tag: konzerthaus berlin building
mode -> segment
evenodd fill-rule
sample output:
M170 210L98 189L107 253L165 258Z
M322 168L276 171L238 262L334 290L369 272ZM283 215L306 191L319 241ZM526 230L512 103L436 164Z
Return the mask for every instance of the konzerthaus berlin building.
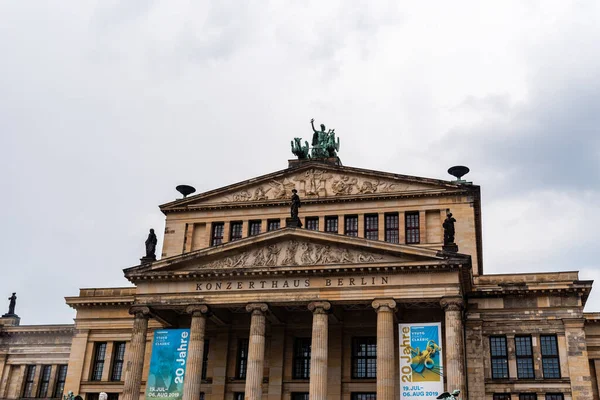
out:
M593 282L580 280L576 271L488 275L484 273L480 187L462 180L444 181L342 166L337 158L290 160L288 168L197 195L190 196L159 206L166 217L162 257L123 270L132 287L80 289L79 295L67 297L65 302L77 311L74 325L20 326L18 316L0 318L0 398L53 398L71 391L87 400L98 400L100 392L108 393L108 399L135 400L148 397L147 390L155 331L189 328L183 349L187 353L182 399L270 400L329 399L358 400L433 399L443 391L461 390L460 399L578 400L599 399L597 374L600 370L600 315L583 312ZM408 337L410 326L427 326L441 324L438 342L430 341L416 349ZM449 211L453 214L457 252L445 249L443 224ZM302 202L299 214L302 228L290 223L290 197L295 187ZM426 393L422 382L426 376L441 377L442 389ZM173 382L178 374L164 379Z

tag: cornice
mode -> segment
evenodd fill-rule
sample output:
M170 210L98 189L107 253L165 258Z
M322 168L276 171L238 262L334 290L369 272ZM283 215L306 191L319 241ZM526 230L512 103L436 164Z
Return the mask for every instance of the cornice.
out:
M45 335L68 334L73 334L75 329L74 325L70 324L68 325L27 325L15 326L7 327L9 326L2 327L3 333L10 335Z
M134 302L135 296L111 297L87 297L83 296L81 297L66 297L65 299L68 305L73 308L76 309L88 307L102 307L113 306L124 307L132 305Z

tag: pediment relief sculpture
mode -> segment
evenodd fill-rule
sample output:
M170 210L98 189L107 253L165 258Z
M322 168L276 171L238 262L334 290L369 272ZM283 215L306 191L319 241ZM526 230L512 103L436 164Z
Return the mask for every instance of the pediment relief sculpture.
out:
M250 186L225 195L215 197L206 201L208 203L224 203L247 202L274 200L283 200L291 198L291 190L295 188L301 197L309 199L353 195L395 193L416 190L433 189L429 186L409 183L398 180L364 176L357 174L345 174L317 168L311 168L289 176Z
M307 241L294 240L273 244L250 250L234 255L222 258L199 266L193 269L220 269L254 267L298 266L317 265L353 264L399 261L406 261L399 257L346 248L341 246L326 244L320 244Z

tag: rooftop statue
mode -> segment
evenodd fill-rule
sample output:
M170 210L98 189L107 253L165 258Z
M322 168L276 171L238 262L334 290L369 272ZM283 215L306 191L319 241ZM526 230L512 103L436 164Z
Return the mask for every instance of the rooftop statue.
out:
M454 224L456 220L457 219L453 218L452 213L448 212L446 220L443 222L444 236L444 245L447 245L454 244L455 235L455 231Z
M147 240L145 241L146 253L146 258L155 260L156 258L155 252L157 243L157 238L154 232L154 229L150 229L150 231Z
M301 143L302 138L294 138L294 139L291 143L292 149L292 153L298 157L298 159L305 159L310 158L309 153L309 146L307 141L305 141L305 145L303 147Z
M6 316L13 316L15 315L15 311L16 301L17 297L15 292L13 292L11 297L8 298L9 302L9 309L7 314L4 315Z
M311 126L313 131L313 135L311 144L310 155L309 154L309 148L307 140L304 146L301 145L302 138L295 138L291 143L292 149L292 153L298 157L298 159L319 158L325 158L336 157L340 147L340 142L338 137L336 140L335 129L326 130L326 126L323 124L320 125L320 130L316 130L314 124L314 119L311 119Z

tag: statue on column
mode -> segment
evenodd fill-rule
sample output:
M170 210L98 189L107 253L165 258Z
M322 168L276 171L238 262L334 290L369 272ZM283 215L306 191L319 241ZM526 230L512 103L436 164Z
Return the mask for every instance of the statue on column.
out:
M301 207L301 203L299 195L297 194L297 190L292 188L291 205L291 217L286 219L286 226L289 227L299 227L297 228L303 227L299 217L299 208Z
M443 399L454 400L458 400L458 395L460 394L460 390L456 389L458 390L454 390L451 394L447 392L445 392L438 396L436 399Z
M456 219L452 217L452 213L448 211L447 216L447 217L443 223L444 233L444 245L454 244L455 235L455 231L454 224L456 221Z
M157 242L157 237L154 231L154 229L150 229L148 237L145 242L146 254L141 260L143 261L141 262L148 262L155 261L156 259L156 254L155 254Z
M9 302L9 309L7 314L4 315L6 316L12 316L17 314L15 314L16 298L17 300L16 292L13 292L11 297L8 298Z

